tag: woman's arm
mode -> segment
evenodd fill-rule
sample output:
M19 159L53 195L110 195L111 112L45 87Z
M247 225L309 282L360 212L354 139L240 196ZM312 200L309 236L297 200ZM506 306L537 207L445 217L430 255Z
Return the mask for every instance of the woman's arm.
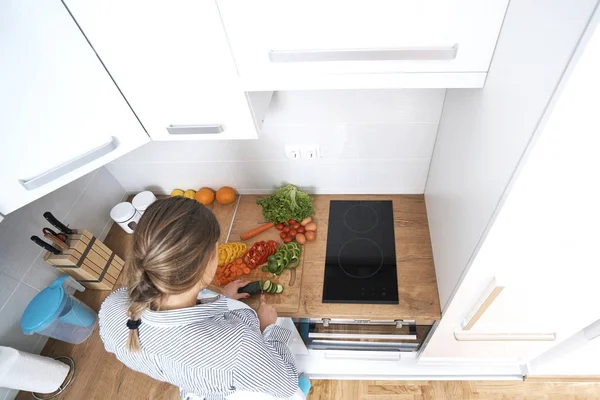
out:
M236 367L234 374L234 383L237 390L265 393L275 397L286 398L293 396L298 386L298 373L294 358L286 344L292 332L284 328L276 325L269 325L262 335L254 327L248 327L247 331L239 345Z

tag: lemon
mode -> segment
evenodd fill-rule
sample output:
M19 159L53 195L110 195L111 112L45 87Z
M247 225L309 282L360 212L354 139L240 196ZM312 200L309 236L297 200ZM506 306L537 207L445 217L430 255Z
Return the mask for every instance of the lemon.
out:
M184 191L180 189L174 189L171 193L170 195L171 197L180 196L184 196Z
M185 198L194 199L194 198L196 191L191 189L187 189L183 195Z

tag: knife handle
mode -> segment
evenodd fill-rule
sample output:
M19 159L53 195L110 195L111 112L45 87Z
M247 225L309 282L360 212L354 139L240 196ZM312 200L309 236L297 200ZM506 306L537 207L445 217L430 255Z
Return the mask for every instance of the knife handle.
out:
M63 240L56 236L52 234L48 233L44 233L44 237L48 239L52 242L53 246L61 250L67 250L70 248L69 247Z
M65 225L55 218L51 212L45 212L43 215L46 220L52 225L61 231L67 234L73 234L73 231Z
M60 254L61 252L60 250L54 247L40 239L39 237L34 235L30 239L35 243L46 250L56 255Z

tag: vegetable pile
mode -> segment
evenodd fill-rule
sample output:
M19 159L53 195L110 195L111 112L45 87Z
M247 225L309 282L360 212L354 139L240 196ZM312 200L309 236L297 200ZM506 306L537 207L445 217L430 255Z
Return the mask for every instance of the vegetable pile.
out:
M313 222L311 217L307 217L299 223L295 220L290 220L286 222L275 225L276 229L281 231L280 236L284 243L288 243L294 240L300 244L304 244L308 241L314 241L316 238L316 231L317 227L315 223Z
M222 286L226 285L241 276L245 274L250 274L251 270L248 265L243 262L242 258L237 258L234 262L226 264L222 267L218 267L213 282L214 285L218 286Z
M243 263L245 263L250 269L254 269L259 266L266 263L268 259L268 257L276 253L278 249L278 243L272 239L268 241L262 241L254 243L242 257Z
M267 265L262 268L262 272L269 272L280 276L286 268L292 270L298 267L299 263L300 263L301 247L297 242L290 242L285 244L280 245L276 253L268 258Z
M246 243L238 242L230 242L232 243L220 244L218 247L218 266L221 267L225 265L233 262L240 257L247 251L248 247Z
M289 184L276 190L274 194L267 198L257 200L257 204L261 206L265 218L269 221L275 223L279 223L291 220L300 221L314 214L314 210L312 206L312 201L309 195L299 190L293 185Z

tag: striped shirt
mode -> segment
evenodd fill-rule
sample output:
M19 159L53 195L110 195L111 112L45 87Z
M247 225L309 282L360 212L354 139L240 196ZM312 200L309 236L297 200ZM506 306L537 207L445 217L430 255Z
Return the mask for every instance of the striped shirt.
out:
M251 308L230 309L228 303L235 301L221 295L213 302L176 310L158 311L145 310L142 314L139 332L141 351L136 353L129 352L125 346L129 332L126 325L129 300L127 289L120 289L111 294L102 304L99 314L100 336L108 352L114 353L119 360L132 369L146 374L155 379L179 386L183 398L194 394L209 400L223 399L237 391L246 391L264 393L280 398L292 397L298 386L298 374L294 358L287 346L287 342L291 334L289 330L276 325L268 326L261 335L257 314Z

